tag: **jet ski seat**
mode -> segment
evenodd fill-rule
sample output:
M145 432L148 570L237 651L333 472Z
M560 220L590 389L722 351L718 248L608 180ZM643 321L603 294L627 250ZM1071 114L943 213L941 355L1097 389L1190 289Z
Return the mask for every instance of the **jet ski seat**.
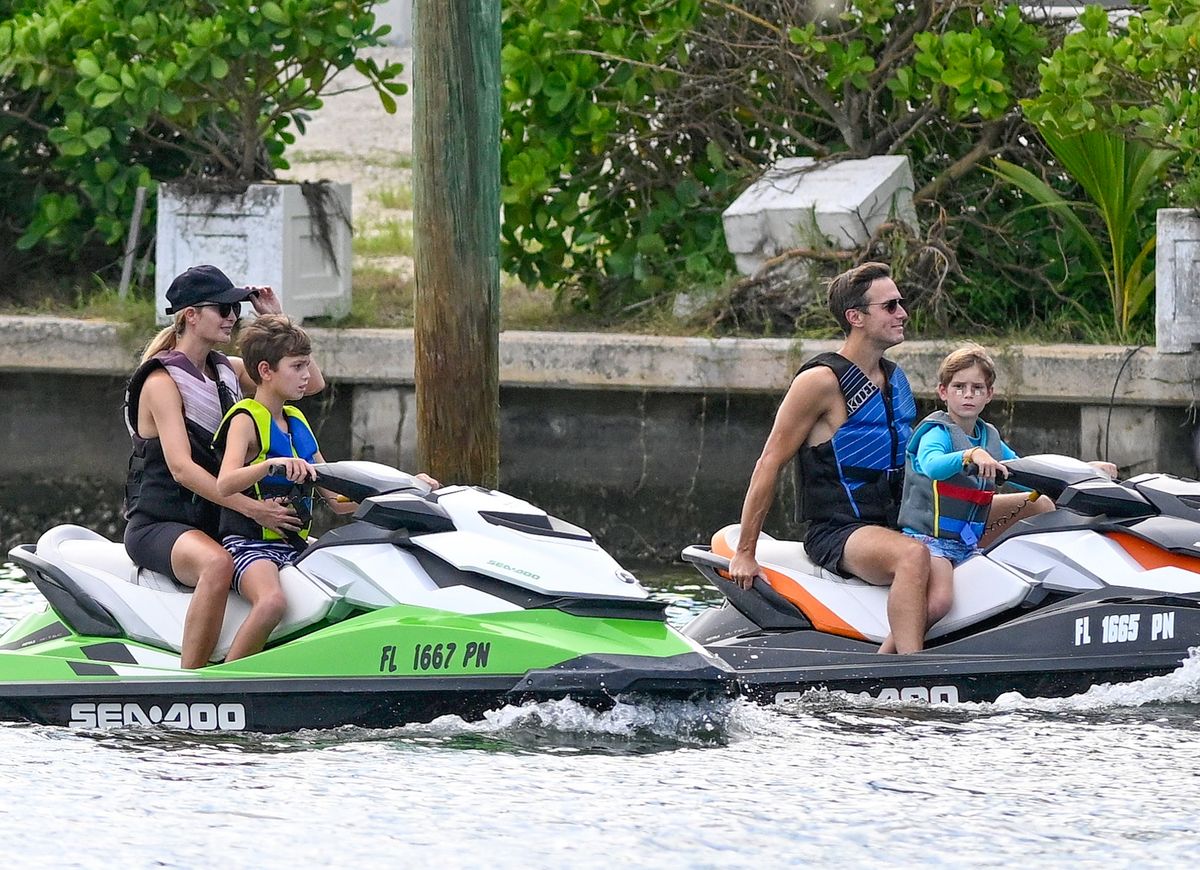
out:
M87 596L110 614L130 639L177 652L181 650L183 624L192 590L166 575L135 566L122 545L80 526L62 525L51 529L40 537L35 553L49 562L73 566L70 576L77 586L72 592L76 597ZM279 577L288 603L283 619L270 636L271 641L287 637L325 618L336 600L334 595L290 565L281 570ZM249 602L231 590L227 602L223 626L211 661L224 660L239 627L250 612Z
M801 542L779 540L760 532L755 555L772 588L804 613L817 629L842 636L881 642L890 631L887 616L887 587L876 586L854 577L846 577L823 569L809 559ZM964 628L1022 604L1037 588L1036 584L985 559L973 557L956 568L954 575L954 601L950 612L929 630L926 639L933 639ZM712 537L712 553L732 558L740 533L740 525L734 524L720 530Z

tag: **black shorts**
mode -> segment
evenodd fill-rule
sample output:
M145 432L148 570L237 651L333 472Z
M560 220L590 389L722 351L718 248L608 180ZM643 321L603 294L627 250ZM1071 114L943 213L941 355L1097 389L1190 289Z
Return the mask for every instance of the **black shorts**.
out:
M176 579L171 566L171 553L175 543L182 534L191 531L203 531L193 526L178 522L158 520L136 514L129 519L124 535L124 543L127 553L136 565L156 571Z
M805 551L810 560L826 570L843 575L848 573L840 565L847 539L858 529L874 525L870 523L822 523L812 522L809 527L804 541Z

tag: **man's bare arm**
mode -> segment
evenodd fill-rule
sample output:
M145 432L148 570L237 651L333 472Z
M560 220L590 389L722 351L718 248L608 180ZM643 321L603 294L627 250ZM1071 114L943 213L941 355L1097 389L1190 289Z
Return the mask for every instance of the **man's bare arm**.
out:
M782 469L807 441L815 426L833 410L840 395L836 376L831 369L821 366L801 373L793 381L777 412L772 429L752 474L742 510L739 542L730 566L731 580L748 589L760 571L755 556L758 537L773 499Z

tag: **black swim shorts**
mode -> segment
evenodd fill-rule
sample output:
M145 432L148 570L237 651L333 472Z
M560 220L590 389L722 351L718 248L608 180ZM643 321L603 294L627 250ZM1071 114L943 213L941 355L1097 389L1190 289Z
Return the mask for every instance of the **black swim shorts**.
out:
M805 551L811 561L828 571L845 576L847 573L841 565L845 544L851 534L861 528L872 525L868 523L824 523L812 522L809 527L804 541Z
M124 534L124 542L127 553L136 565L153 570L174 578L171 562L171 552L176 541L183 534L190 531L197 531L196 527L178 522L158 520L143 516L135 513L130 519Z

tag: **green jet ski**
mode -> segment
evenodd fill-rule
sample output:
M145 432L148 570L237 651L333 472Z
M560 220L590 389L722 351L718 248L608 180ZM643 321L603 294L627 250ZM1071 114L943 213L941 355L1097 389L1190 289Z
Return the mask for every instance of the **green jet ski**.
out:
M233 662L222 661L250 605L231 591L213 664L201 670L180 670L178 656L190 591L170 577L132 565L122 546L80 526L61 525L9 553L46 598L48 609L22 619L0 636L0 719L93 729L153 726L198 730L273 732L342 726L391 727L452 714L469 719L505 705L567 697L603 709L624 695L697 700L732 693L731 668L665 623L664 608L585 531L504 493L457 485L433 491L417 478L373 462L336 462L318 466L320 485L360 503L353 521L322 536L280 573L288 609L262 652Z

